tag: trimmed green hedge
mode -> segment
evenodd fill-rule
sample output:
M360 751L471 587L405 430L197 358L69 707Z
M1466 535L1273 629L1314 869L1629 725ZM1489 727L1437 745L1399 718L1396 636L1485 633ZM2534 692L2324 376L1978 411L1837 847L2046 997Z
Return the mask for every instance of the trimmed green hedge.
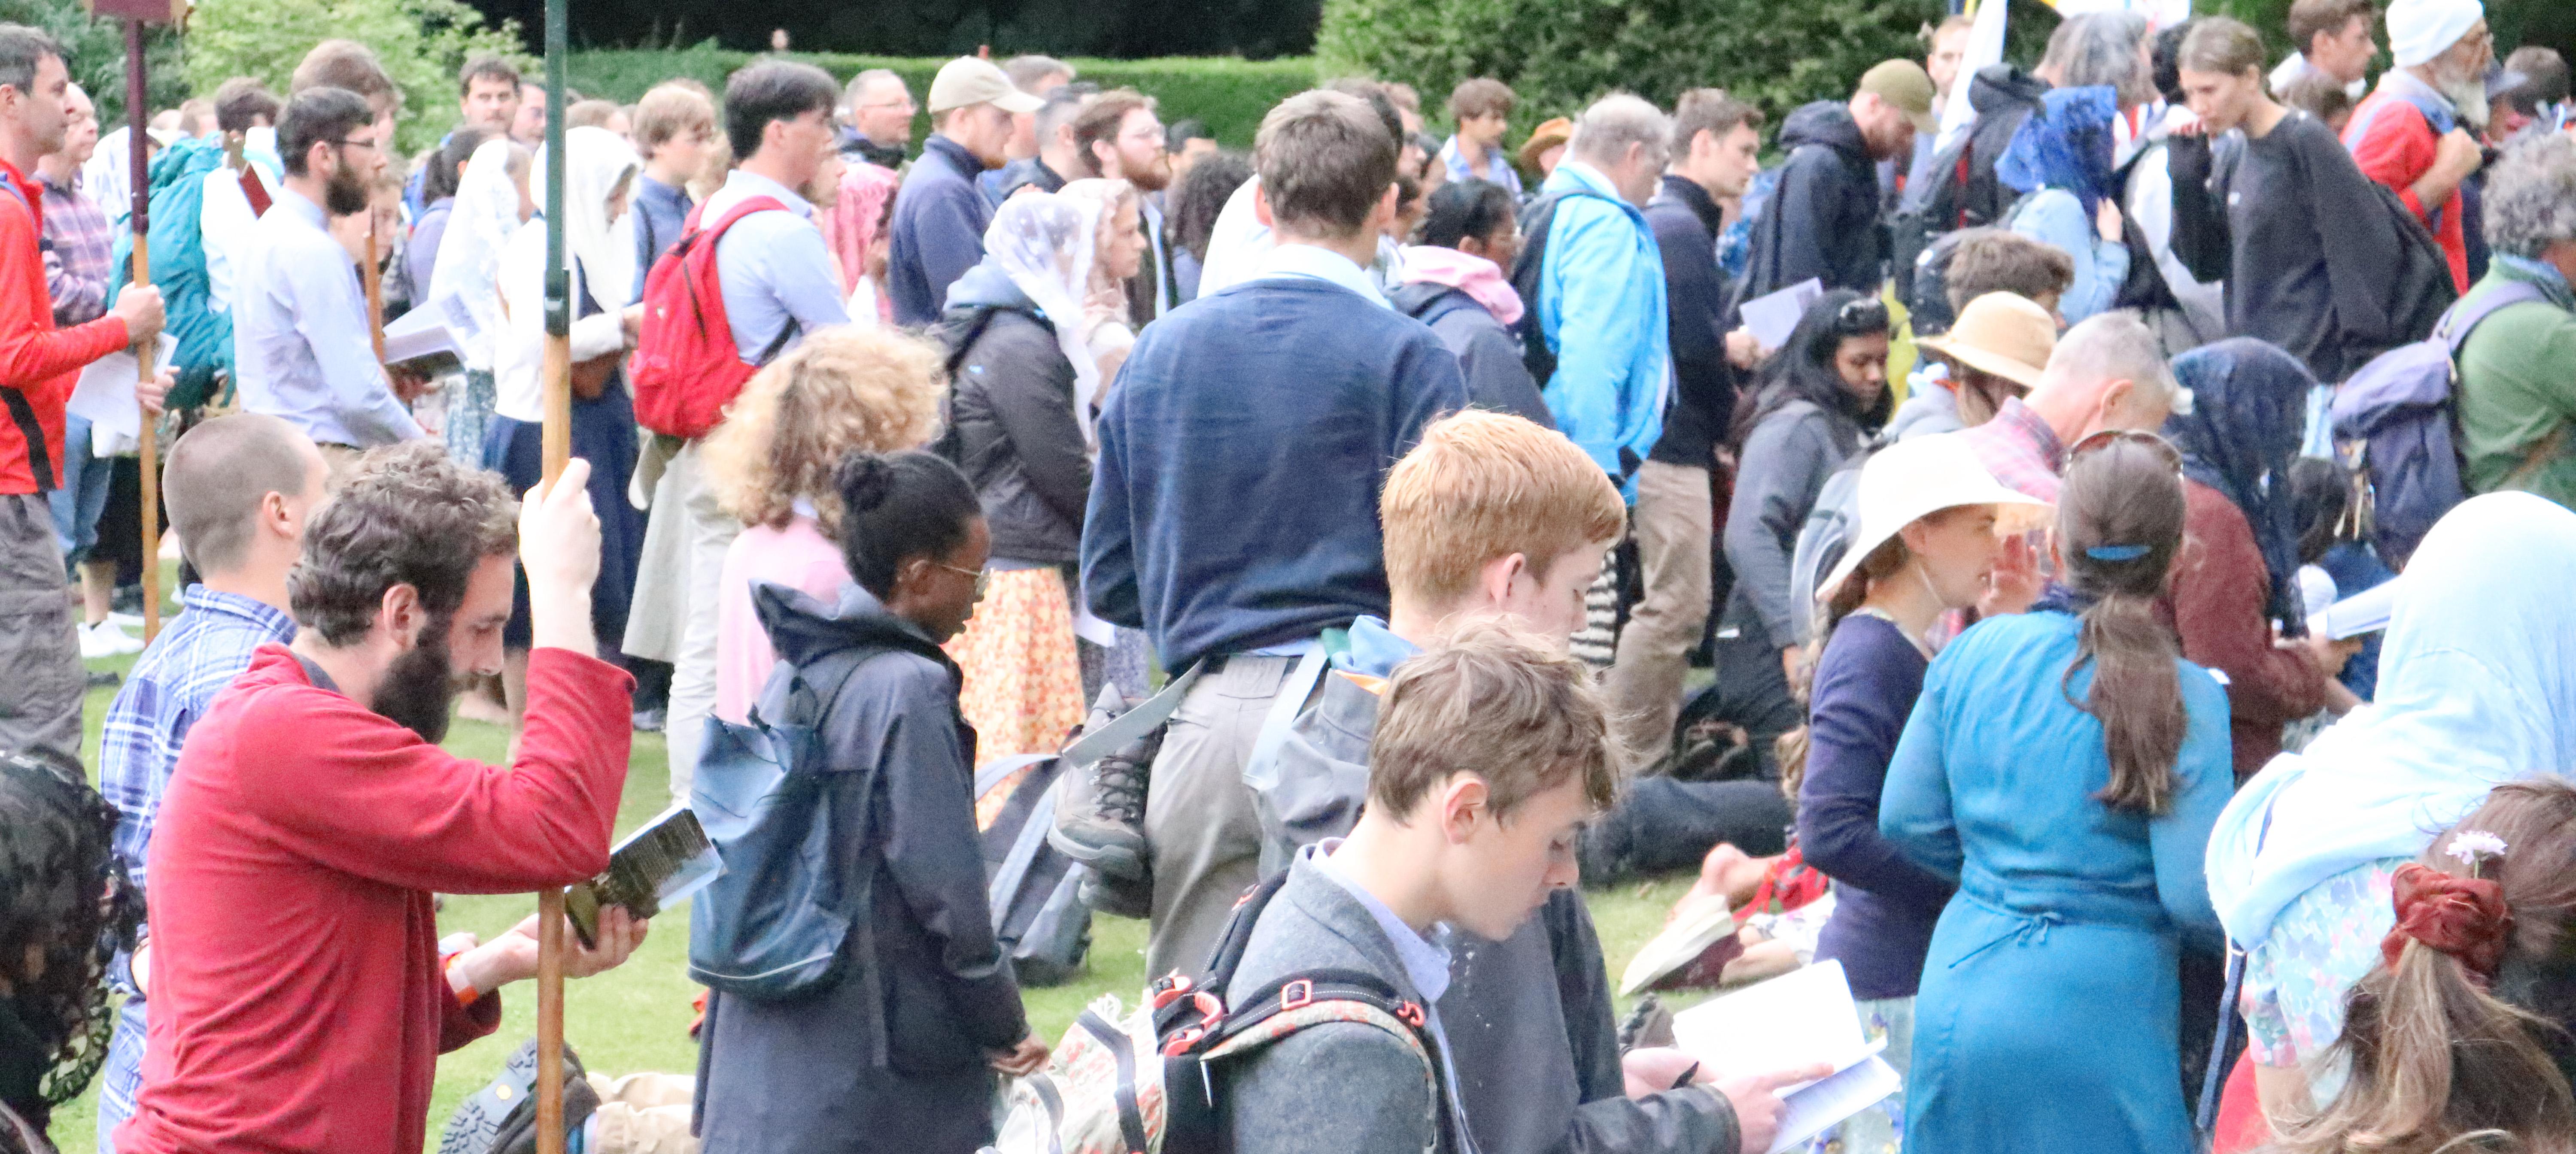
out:
M1314 86L1318 75L1311 57L1256 62L1233 58L1171 58L1124 60L1072 59L1082 79L1106 87L1131 86L1158 99L1165 121L1194 117L1208 124L1219 140L1230 147L1248 148L1262 116L1284 97ZM758 57L752 53L724 50L710 40L688 48L668 50L594 50L574 53L568 64L569 83L585 95L631 102L656 83L677 77L693 77L720 93L729 74ZM926 102L928 85L945 59L791 52L789 58L817 64L843 82L865 68L888 68L905 77L917 101ZM926 112L916 123L915 141L925 138L929 131Z

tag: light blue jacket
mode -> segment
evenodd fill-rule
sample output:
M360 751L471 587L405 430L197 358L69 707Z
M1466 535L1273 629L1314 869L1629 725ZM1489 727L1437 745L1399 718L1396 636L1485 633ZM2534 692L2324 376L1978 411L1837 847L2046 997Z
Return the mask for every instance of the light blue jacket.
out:
M2103 241L2075 193L2053 187L2038 193L2014 215L2011 226L2013 232L2059 249L2071 257L2075 266L2072 282L2059 301L2059 313L2069 325L2077 323L2112 308L2129 272L2130 254L2123 241Z
M1537 305L1539 326L1559 365L1541 392L1561 431L1623 485L1623 495L1633 503L1636 488L1628 461L1642 462L1661 435L1670 382L1666 288L1660 249L1641 210L1623 200L1606 178L1579 161L1568 161L1543 185L1542 194L1576 188L1597 194L1568 196L1558 203L1547 233Z

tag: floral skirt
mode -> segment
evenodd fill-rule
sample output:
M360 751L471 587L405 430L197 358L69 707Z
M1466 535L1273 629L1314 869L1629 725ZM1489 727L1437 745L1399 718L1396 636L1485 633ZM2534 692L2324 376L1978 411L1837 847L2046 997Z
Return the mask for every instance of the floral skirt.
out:
M1083 717L1082 683L1068 596L1062 575L1053 567L989 570L988 589L964 630L945 647L962 669L961 709L977 734L976 758L979 764L1014 755L1057 752ZM996 796L1007 796L1008 788L996 788Z

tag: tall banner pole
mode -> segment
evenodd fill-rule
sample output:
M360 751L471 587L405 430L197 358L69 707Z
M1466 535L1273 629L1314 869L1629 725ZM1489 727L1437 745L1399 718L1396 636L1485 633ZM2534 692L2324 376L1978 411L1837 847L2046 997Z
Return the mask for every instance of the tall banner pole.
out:
M124 19L127 54L127 119L129 127L132 247L130 280L133 285L150 285L148 246L149 173L146 128L148 120L144 20L131 14ZM159 554L159 492L156 414L144 411L139 421L141 557L145 641L155 638L160 627L161 593ZM148 384L155 376L156 341L139 342L134 351L139 366L139 383ZM86 447L66 446L66 453L92 451Z
M542 476L550 489L563 471L570 456L571 397L569 344L570 282L565 240L565 171L564 124L568 31L567 0L544 0L545 81L548 100L545 131L544 207L546 224L545 331L541 365L543 405L541 440ZM563 891L551 887L539 896L537 1154L564 1154L563 1091L565 913Z

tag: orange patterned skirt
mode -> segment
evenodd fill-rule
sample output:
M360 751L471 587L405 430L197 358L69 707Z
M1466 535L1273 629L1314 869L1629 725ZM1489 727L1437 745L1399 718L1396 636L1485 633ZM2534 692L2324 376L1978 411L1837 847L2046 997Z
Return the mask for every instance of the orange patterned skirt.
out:
M987 591L965 629L945 647L962 670L961 709L977 733L976 761L984 764L1006 756L1056 752L1083 717L1081 678L1067 588L1058 569L1046 567L991 571ZM1009 789L995 789L996 806Z

